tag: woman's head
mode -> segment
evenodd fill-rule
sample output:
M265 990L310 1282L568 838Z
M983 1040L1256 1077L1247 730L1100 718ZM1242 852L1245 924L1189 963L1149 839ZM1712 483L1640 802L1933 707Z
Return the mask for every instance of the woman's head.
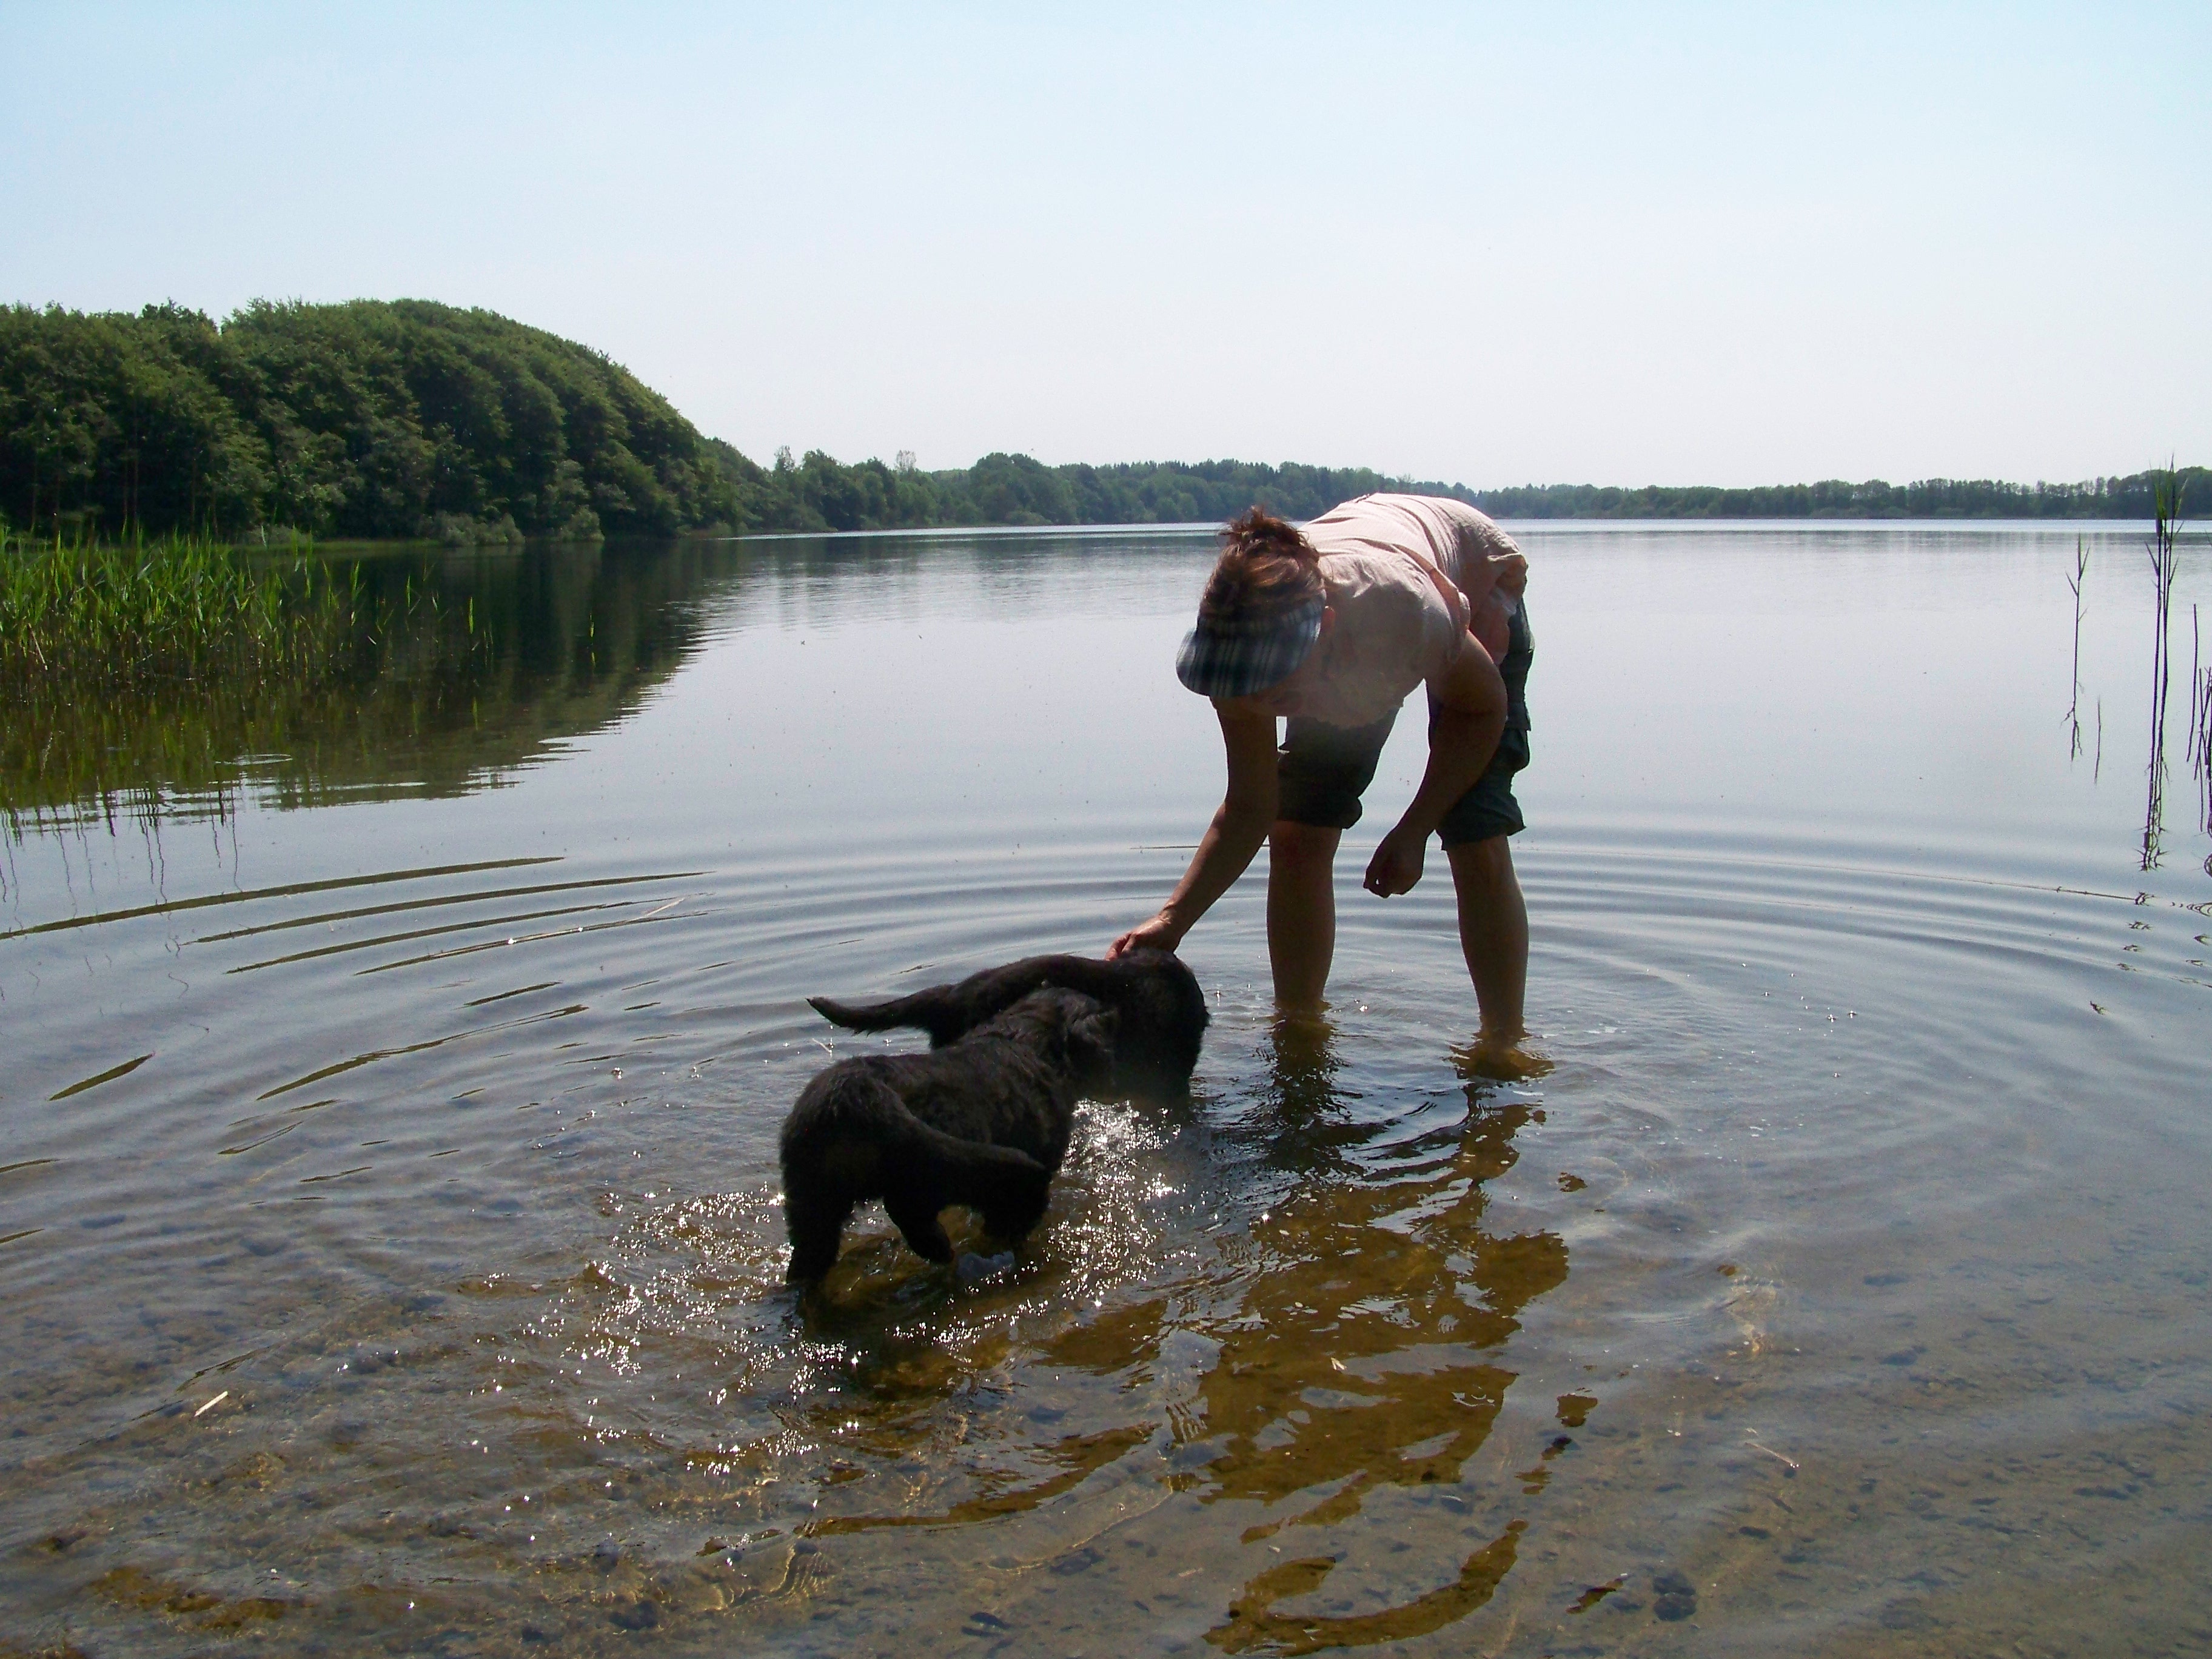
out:
M1326 594L1316 551L1294 526L1255 507L1230 524L1222 533L1224 547L1200 601L1196 625L1178 655L1177 676L1188 689L1216 698L1247 696L1285 679L1305 660L1321 631Z

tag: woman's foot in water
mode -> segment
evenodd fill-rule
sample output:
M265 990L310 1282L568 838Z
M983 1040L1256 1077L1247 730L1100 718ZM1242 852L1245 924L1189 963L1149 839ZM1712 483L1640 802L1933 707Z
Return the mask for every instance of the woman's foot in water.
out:
M1508 1032L1485 1030L1470 1042L1454 1050L1453 1058L1464 1076L1509 1082L1525 1082L1540 1079L1554 1068L1553 1060L1530 1046L1530 1036L1524 1030Z

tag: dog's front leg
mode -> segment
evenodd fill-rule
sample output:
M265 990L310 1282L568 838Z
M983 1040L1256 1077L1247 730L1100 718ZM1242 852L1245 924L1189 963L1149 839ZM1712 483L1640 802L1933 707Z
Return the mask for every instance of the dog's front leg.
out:
M794 1191L787 1196L786 1221L793 1254L786 1274L787 1282L797 1285L811 1283L827 1273L837 1260L842 1231L854 1206L851 1199L840 1194L819 1194Z

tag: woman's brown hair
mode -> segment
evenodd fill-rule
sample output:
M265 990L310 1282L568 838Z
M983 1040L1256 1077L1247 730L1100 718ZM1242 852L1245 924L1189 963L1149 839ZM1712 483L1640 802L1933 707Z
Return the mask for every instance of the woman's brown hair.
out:
M1202 623L1217 623L1235 620L1261 623L1297 610L1324 596L1318 553L1295 526L1255 506L1230 523L1221 533L1224 548L1202 597L1198 613Z

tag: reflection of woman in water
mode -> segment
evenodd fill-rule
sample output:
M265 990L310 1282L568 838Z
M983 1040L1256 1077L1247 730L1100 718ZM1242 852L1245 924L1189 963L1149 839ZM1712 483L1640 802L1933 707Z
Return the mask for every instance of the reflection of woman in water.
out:
M1507 840L1524 825L1510 781L1528 759L1524 684L1533 649L1522 602L1527 563L1513 540L1475 509L1446 498L1376 494L1343 504L1299 530L1255 508L1231 525L1176 666L1183 684L1213 699L1228 759L1226 794L1186 872L1158 913L1114 941L1109 957L1144 945L1171 949L1245 869L1264 840L1271 845L1267 911L1269 949L1279 1004L1294 1012L1319 1009L1334 947L1334 860L1342 831L1353 824L1401 702L1417 683L1428 686L1429 760L1416 795L1370 860L1363 885L1379 897L1405 893L1421 878L1426 838L1439 835L1453 874L1462 944L1480 1012L1480 1049L1509 1061L1522 1038L1528 929ZM1277 717L1289 717L1279 750Z

